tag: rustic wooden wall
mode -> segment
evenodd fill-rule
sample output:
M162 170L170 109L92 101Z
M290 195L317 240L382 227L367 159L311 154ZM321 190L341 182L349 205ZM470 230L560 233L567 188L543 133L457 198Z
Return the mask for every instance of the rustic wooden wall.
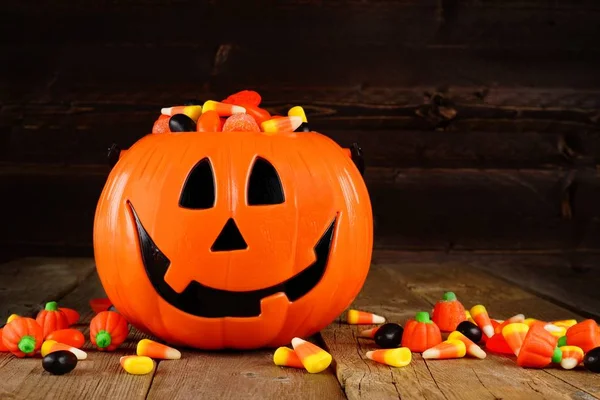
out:
M104 151L113 140L126 147L148 132L160 108L192 98L217 99L245 87L260 91L269 109L280 112L297 103L305 106L312 126L345 146L358 139L364 148L369 169L366 178L372 194L378 246L412 249L499 251L600 251L600 181L596 168L600 154L600 4L591 0L448 0L304 1L93 0L22 0L3 7L0 17L0 140L0 249L4 252L90 254L94 206L107 174Z

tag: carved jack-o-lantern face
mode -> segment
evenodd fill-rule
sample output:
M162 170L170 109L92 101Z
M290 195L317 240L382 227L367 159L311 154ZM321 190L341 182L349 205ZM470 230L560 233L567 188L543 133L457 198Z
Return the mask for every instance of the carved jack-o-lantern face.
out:
M283 133L271 136L253 132L235 133L188 133L173 135L148 135L129 149L112 171L98 204L94 229L94 243L97 268L106 292L115 306L133 325L168 342L200 348L252 348L287 344L295 336L307 336L325 327L349 305L364 283L370 261L372 242L372 215L368 194L359 172L345 152L331 140L317 133Z

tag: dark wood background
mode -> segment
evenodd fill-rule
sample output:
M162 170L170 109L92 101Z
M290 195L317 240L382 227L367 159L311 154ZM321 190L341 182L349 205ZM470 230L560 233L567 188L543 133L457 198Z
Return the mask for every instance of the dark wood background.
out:
M126 148L149 131L162 106L176 105L188 99L218 99L243 88L259 90L268 109L283 112L292 105L304 105L312 127L346 145L358 140L364 149L368 168L366 178L372 197L376 228L376 246L412 250L587 253L600 251L600 180L597 167L600 155L600 3L592 0L477 0L278 1L117 0L25 0L3 6L0 16L0 251L4 254L92 254L92 224L96 202L107 176L106 149L114 140Z

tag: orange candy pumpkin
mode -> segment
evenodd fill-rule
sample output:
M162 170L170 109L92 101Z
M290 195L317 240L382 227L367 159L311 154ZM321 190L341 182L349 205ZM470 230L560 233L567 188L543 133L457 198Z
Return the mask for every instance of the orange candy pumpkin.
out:
M2 337L3 335L3 329L5 328L0 328L0 352L7 352L9 351L7 347L4 345Z
M529 329L517 358L517 364L522 367L537 368L544 368L553 362L558 363L562 360L562 352L557 346L558 338L554 336L543 328L543 324L533 324Z
M587 319L568 328L565 336L559 339L559 345L562 346L566 345L579 347L586 353L592 349L600 346L600 328L594 319Z
M443 296L443 300L437 302L435 305L432 316L432 320L439 328L443 332L453 332L460 323L466 320L466 315L464 307L457 299L455 294L452 292L446 292Z
M317 133L280 132L271 136L258 132L195 132L169 135L148 135L137 142L122 156L111 172L98 204L94 224L94 246L97 269L107 295L122 315L134 326L171 344L205 349L277 347L287 345L295 337L307 337L326 327L349 306L362 287L370 266L373 235L371 203L362 176L351 158L332 139Z
M407 347L413 352L417 352L421 353L428 349L442 343L442 337L439 327L430 319L428 312L418 312L414 319L409 320L406 324L403 332L401 347Z
M19 358L26 357L30 357L34 356L41 346L43 342L43 331L37 321L32 318L24 317L20 317L13 320L9 323L5 325L2 331L2 340L5 347L12 353Z
M97 347L101 351L112 351L119 347L124 342L128 335L129 331L129 327L125 318L118 313L113 311L102 311L93 318L90 323L90 339L93 345Z
M53 301L45 304L45 309L40 311L37 316L36 320L42 329L43 333L43 337L46 338L50 333L54 331L68 328L70 324L68 318L66 314L58 308L58 304Z

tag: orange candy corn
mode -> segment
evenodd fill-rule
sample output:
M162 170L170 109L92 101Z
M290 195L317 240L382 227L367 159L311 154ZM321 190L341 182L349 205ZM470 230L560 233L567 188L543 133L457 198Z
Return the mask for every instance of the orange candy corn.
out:
M298 116L285 116L287 117L274 118L264 121L261 124L262 131L266 133L289 132L294 132L302 123L302 118Z
M366 357L369 359L379 363L395 367L403 367L411 363L412 358L412 354L409 348L403 347L392 349L385 349L370 351L366 352Z
M484 350L460 332L456 331L450 333L447 339L450 340L459 340L464 343L466 349L466 353L477 358L482 359L486 358L486 354Z
M443 342L433 347L426 350L421 354L424 359L448 359L461 358L465 356L466 352L466 347L464 343L460 340L454 340L450 339Z
M495 328L495 333L502 333L503 328L507 325L513 323L519 323L524 322L525 318L523 314L518 314L514 316L506 320L505 320L497 326Z
M275 352L273 358L275 365L282 366L297 368L305 368L300 359L294 350L287 347L279 347Z
M143 339L138 342L136 352L137 356L146 356L154 359L173 360L181 358L181 353L176 349L148 339Z
M563 346L559 347L562 353L561 367L564 369L572 369L579 365L583 361L584 353L582 349L576 346Z
M219 116L230 116L234 114L239 114L246 113L245 108L237 105L230 104L209 100L204 103L202 107L203 112L209 111L211 110L216 111Z
M199 132L217 132L222 131L223 122L221 120L217 112L213 110L209 110L204 112L199 118L197 122L196 131Z
M565 335L567 330L567 327L563 327L550 323L544 325L544 329L545 329L553 335L559 338Z
M366 312L350 309L347 314L347 324L360 324L364 325L375 324L382 324L386 321L384 317L374 314Z
M380 327L374 327L376 328L372 328L365 330L361 331L358 336L359 337L365 338L369 338L373 339L374 338L376 333L379 328Z
M183 114L191 118L196 123L202 112L202 107L198 105L190 105L188 106L177 106L165 108L160 109L162 115L172 116L178 114Z
M87 358L87 353L82 350L66 344L60 343L54 340L45 340L41 347L41 354L43 358L48 354L58 351L64 350L69 351L76 356L78 360L83 360Z
M494 328L492 324L488 313L486 309L483 305L477 305L471 308L470 313L475 322L482 330L485 335L490 339L494 334Z
M329 353L317 346L300 338L297 337L292 340L292 345L296 354L301 361L305 369L310 373L318 373L328 368L332 361L332 357Z
M512 323L505 326L502 330L502 334L508 345L516 356L518 356L528 331L530 327L523 323Z

